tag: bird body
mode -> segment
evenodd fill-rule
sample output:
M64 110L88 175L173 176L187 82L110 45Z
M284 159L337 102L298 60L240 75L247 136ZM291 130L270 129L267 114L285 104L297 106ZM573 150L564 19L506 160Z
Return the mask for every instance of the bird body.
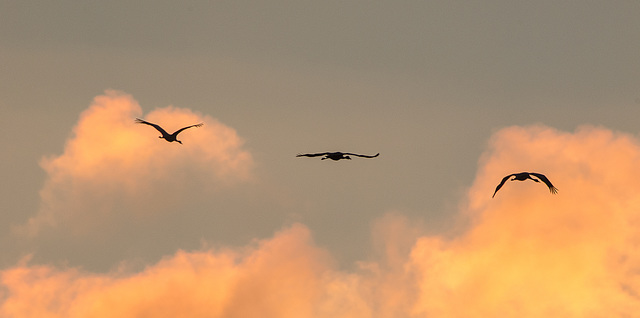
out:
M136 123L144 124L149 125L153 127L159 131L162 135L158 138L162 138L169 142L171 142L175 141L181 144L183 143L179 140L177 140L177 135L181 132L189 128L194 127L200 127L204 124L202 123L184 127L178 130L171 134L168 134L163 128L156 124L151 123L138 118L136 118Z
M505 183L510 177L514 177L509 181L524 181L530 179L536 182L540 182L541 181L547 185L549 189L552 194L556 194L558 190L548 179L545 175L537 173L522 172L520 173L516 173L508 175L502 179L500 183L496 188L494 193L492 197L494 197L497 192ZM533 176L537 178L537 179L531 177Z
M336 161L343 159L351 160L351 156L361 157L366 158L374 158L380 155L379 154L378 152L376 155L362 155L353 153L331 152L322 152L324 153L304 154L299 154L295 157L300 157L304 156L306 157L310 157L325 156L320 160L330 159Z

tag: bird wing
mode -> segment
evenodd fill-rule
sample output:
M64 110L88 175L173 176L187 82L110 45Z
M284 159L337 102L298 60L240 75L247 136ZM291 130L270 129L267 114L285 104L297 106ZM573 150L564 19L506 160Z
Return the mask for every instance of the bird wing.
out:
M554 186L552 184L545 175L538 173L531 173L529 174L533 175L539 179L547 185L549 189L552 194L556 194L558 191L558 189Z
M304 156L309 157L314 157L321 156L329 154L328 152L324 152L324 153L306 154L300 154L296 155L296 157L300 157Z
M176 136L181 132L184 130L185 130L192 127L199 127L203 126L203 123L199 123L199 124L192 125L184 127L174 132L172 135Z
M163 136L167 136L168 134L163 128L158 125L136 118L136 123L145 124L149 125L153 127L159 131Z
M497 192L511 176L515 175L513 174L511 174L506 176L501 180L500 184L496 187L496 188L492 197L493 198Z
M344 153L344 155L350 155L359 157L368 158L374 158L380 155L378 154L380 153L378 153L374 155L363 155L352 153Z

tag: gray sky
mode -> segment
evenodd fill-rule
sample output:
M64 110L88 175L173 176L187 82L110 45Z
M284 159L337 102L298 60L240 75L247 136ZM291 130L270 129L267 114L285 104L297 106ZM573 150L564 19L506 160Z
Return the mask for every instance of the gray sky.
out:
M395 211L422 225L427 233L452 234L459 217L457 212L475 178L479 160L492 134L506 126L540 124L569 132L586 123L636 135L640 109L640 4L632 1L437 2L415 1L209 1L92 1L0 2L0 115L2 134L0 240L0 266L10 266L31 252L35 263L63 263L103 272L126 260L149 264L180 249L198 249L203 243L238 247L269 235L295 221L310 228L316 243L329 250L341 266L350 267L356 261L371 257L371 229L375 220ZM210 190L208 179L179 165L170 176L195 176L181 181L174 197L168 195L171 177L154 184L154 211L159 217L139 223L120 218L79 238L63 225L27 239L12 231L40 212L48 176L39 163L45 158L62 155L82 112L109 88L128 94L141 105L142 116L169 105L211 118L234 130L244 142L240 147L253 157L252 180ZM370 154L381 153L379 158L334 162L294 157L298 152L347 151ZM150 207L127 197L111 207L123 215ZM181 148L157 139L152 128L131 126L164 148ZM83 196L86 206L103 205L113 195L104 200ZM185 145L201 131L195 129L182 134Z

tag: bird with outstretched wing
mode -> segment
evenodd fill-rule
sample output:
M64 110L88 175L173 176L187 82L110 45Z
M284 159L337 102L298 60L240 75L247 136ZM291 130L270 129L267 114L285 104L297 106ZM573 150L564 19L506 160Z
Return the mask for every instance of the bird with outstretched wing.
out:
M168 134L163 128L156 124L137 118L136 118L135 122L137 123L149 125L153 127L159 131L162 135L158 138L162 138L169 142L171 142L175 141L181 144L183 143L179 140L177 140L177 135L181 132L189 128L195 127L199 127L203 126L203 123L201 123L184 127L176 131L171 134Z
M322 153L300 154L299 154L295 157L312 157L325 156L320 160L331 159L335 161L343 159L351 160L351 156L353 156L365 158L374 158L380 155L378 153L374 155L364 155L352 153L334 152L324 152Z
M545 175L538 173L520 172L522 173L516 173L508 175L503 178L500 183L496 188L492 197L494 197L497 192L505 183L510 177L514 177L509 181L516 181L514 180L523 181L529 179L537 182L541 181L547 185L549 189L552 194L557 194L558 190L549 180ZM532 175L539 179L531 178Z

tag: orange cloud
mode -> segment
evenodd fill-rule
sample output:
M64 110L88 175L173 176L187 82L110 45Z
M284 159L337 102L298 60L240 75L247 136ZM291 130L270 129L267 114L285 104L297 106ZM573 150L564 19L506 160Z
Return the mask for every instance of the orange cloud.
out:
M172 199L180 197L188 183L197 183L201 186L212 188L250 179L253 163L250 153L242 149L243 142L232 129L207 116L200 115L189 110L171 107L156 109L145 116L149 121L156 122L171 132L187 125L203 122L204 127L188 129L180 134L185 144L169 143L156 137L160 134L152 127L133 123L136 117L141 117L142 111L137 102L129 95L114 91L107 91L105 95L96 97L90 107L82 113L71 137L67 140L63 154L43 159L41 165L47 174L47 179L41 192L42 206L37 215L31 218L21 230L33 235L43 227L64 224L72 231L82 231L91 230L91 224L104 222L110 215L119 211L153 214L154 209Z
M266 240L238 249L215 249L191 252L181 251L135 274L123 271L101 274L22 263L1 272L0 316L9 317L323 317L635 317L640 310L640 190L640 168L640 142L633 136L593 127L583 127L571 134L542 126L505 128L491 138L490 147L481 159L477 177L460 212L470 218L468 229L458 237L420 236L420 228L399 214L388 215L373 223L374 244L379 252L378 260L358 263L358 269L348 271L336 268L328 252L314 245L308 229L301 225L295 225ZM544 172L561 191L552 196L544 185L531 182L510 182L492 199L493 189L504 175L522 171Z
M640 312L640 185L640 145L635 137L600 128L582 127L574 133L566 133L542 126L512 127L500 131L492 138L489 151L483 156L475 184L470 189L467 213L473 220L469 232L453 240L438 238L421 238L412 251L412 266L420 275L420 297L413 311L427 316L446 317L630 317ZM508 174L523 171L544 172L561 191L557 196L551 195L545 185L532 182L510 182L492 199L492 192L502 177Z
M344 306L346 314L353 313L352 309L359 307L341 297L337 302L328 292L351 293L349 283L339 282L330 273L331 262L327 253L311 244L309 231L299 224L277 234L273 239L258 242L253 246L236 251L230 250L209 250L197 252L179 252L167 258L137 274L115 273L101 275L86 273L77 269L57 270L48 266L20 266L3 271L0 277L7 292L3 297L0 312L1 317L233 317L350 317L340 313L326 312L339 302Z

